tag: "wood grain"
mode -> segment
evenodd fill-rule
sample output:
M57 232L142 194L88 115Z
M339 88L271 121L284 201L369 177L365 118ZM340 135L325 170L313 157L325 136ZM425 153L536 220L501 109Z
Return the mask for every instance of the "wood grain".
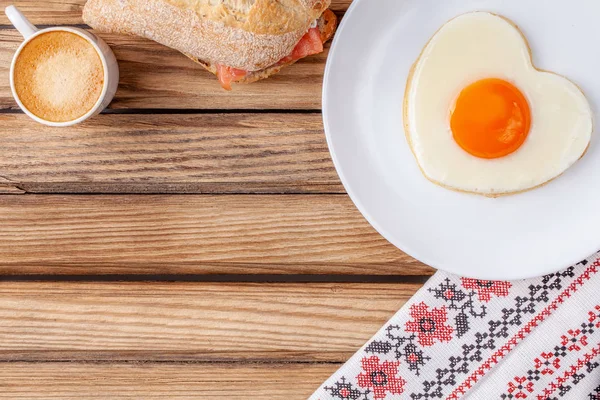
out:
M0 227L0 321L0 399L260 399L289 400L306 398L387 321L422 285L407 283L213 283L201 281L217 273L221 280L271 276L293 274L379 276L429 275L433 271L390 245L369 226L347 198L331 164L323 136L320 114L267 113L263 110L319 110L322 74L327 53L309 58L266 81L223 92L214 78L177 52L141 38L101 34L113 47L121 65L121 85L110 112L76 128L64 130L40 127L19 114L8 87L8 65L21 39L1 14L0 31L0 127ZM85 0L0 0L0 8L15 2L37 25L81 24L81 9ZM33 193L185 193L189 195L21 195ZM185 279L190 275L196 282L99 282L104 279ZM332 6L341 16L351 0L334 0ZM185 109L197 114L159 115ZM39 279L85 280L90 282L35 281ZM239 110L259 111L263 114L240 114ZM218 114L219 109L236 111L230 114ZM112 112L139 113L121 116Z
M47 0L43 1L35 0L0 0L0 8L4 9L7 5L14 4L22 10L33 23L47 25L82 24L83 22L81 17L83 6L87 0ZM331 8L338 13L342 13L346 11L352 0L332 0ZM7 25L10 23L3 13L0 16L0 25Z
M101 115L84 124L68 129L45 127L34 122L23 114L11 115L0 115L0 125L9 128L0 130L0 189L10 187L31 193L217 193L344 193L330 158L319 114L217 114L203 115Z
M24 195L26 196L0 196L0 274L76 273L81 274L131 273L280 273L405 275L430 273L431 269L407 256L384 239L367 223L345 195L320 195L262 196L258 195L182 196L92 196Z
M277 361L312 362L316 361L343 362L363 345L421 286L413 284L266 284L180 283L74 283L0 282L0 361L137 360L273 362Z
M221 364L161 364L151 363L107 364L71 363L9 363L0 365L0 399L25 399L29 400L42 399L79 400L83 399L106 400L136 399L153 400L175 399L180 400L188 399L259 400L306 400L341 364L298 364L282 363L249 365Z
M109 108L116 109L240 109L248 110L277 109L302 109L319 110L321 106L321 98L322 80L329 44L324 53L306 58L291 66L285 68L278 74L268 79L248 85L236 85L233 91L229 92L222 89L215 77L177 51L138 37L110 34L98 34L112 46L119 62L121 77L118 91ZM18 110L10 91L9 80L10 62L22 39L15 29L0 29L0 110Z
M34 0L0 0L0 9L4 10L8 5L14 4L23 12L32 23L42 25L48 25L83 24L82 15L82 11L86 0L46 0L42 1ZM10 22L3 12L0 15L0 25L10 26Z

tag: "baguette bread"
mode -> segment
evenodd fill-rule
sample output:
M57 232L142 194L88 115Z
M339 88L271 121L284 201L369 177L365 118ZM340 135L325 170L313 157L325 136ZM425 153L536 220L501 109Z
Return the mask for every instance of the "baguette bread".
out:
M110 32L134 34L145 37L178 50L207 65L222 65L250 72L261 71L273 66L292 52L307 31L329 6L331 0L89 0L84 9L83 18L86 23L97 30Z
M283 68L296 62L299 60L293 60L281 63L277 63L259 71L253 71L236 81L236 83L247 84L259 81L259 80L266 79L277 73ZM324 43L331 39L335 32L337 25L337 18L335 14L329 10L326 10L317 22L317 26L321 34L321 40ZM186 54L190 59L199 64L207 70L215 75L218 75L217 67L216 65L193 56L189 54Z

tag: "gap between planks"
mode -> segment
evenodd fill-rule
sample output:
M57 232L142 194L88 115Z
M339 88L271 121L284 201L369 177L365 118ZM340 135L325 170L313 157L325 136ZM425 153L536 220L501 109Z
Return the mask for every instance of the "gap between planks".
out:
M2 282L195 282L228 283L234 282L241 283L413 283L424 284L432 275L332 275L325 275L307 274L301 275L269 274L237 275L233 274L227 275L202 275L194 274L162 275L158 274L150 275L112 274L114 275L5 275L0 278Z

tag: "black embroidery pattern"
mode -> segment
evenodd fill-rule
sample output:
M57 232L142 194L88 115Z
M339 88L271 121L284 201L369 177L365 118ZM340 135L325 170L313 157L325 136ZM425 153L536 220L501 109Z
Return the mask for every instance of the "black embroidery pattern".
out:
M371 393L370 389L363 390L355 386L351 383L347 381L346 377L341 377L340 380L334 383L334 386L328 387L329 386L323 387L329 394L335 398L345 400L370 400L369 394Z
M426 290L445 305L441 308L432 308L423 302L410 306L412 321L402 325L393 324L386 327L383 335L367 344L364 350L366 354L383 355L400 363L418 378L434 356L427 352L433 341L448 341L463 337L468 333L474 338L470 341L462 344L459 352L447 358L447 361L433 371L435 378L422 381L420 390L407 394L411 400L441 399L448 395L448 390L455 387L498 348L513 334L516 328L520 328L539 312L573 281L576 266L584 266L589 263L585 260L561 272L547 275L528 287L527 294L514 297L511 301L511 305L503 309L497 318L487 321L486 327L473 333L473 320L484 319L490 314L485 304L492 297L506 296L511 285L507 282L478 281L472 279L457 281L446 278L436 285ZM365 400L382 399L386 396L384 392L373 392L372 388L359 386L356 380L341 377L333 385L324 387L325 391L335 399L344 400ZM559 394L566 393L581 380L583 371L561 387ZM523 380L525 386L540 379L533 368ZM587 375L599 368L597 363L588 363L585 370ZM540 359L540 368L550 368L552 360ZM563 354L562 345L555 349L556 356ZM582 326L583 331L594 328Z
M411 393L411 399L437 399L443 397L444 390L449 387L457 386L459 377L471 372L473 363L483 361L484 356L497 348L499 344L503 343L502 339L507 339L512 328L521 326L525 320L526 315L534 315L539 308L549 302L551 293L562 290L564 279L575 277L574 266L563 271L544 276L539 284L529 286L529 292L527 296L519 296L515 298L513 307L503 309L501 318L488 322L488 330L476 332L474 343L463 345L461 353L449 358L445 367L436 369L436 379L422 382L422 392L416 393ZM577 265L585 265L588 261L584 261Z
M562 336L560 341L551 350L542 352L533 361L533 368L529 369L525 375L515 377L513 381L508 384L508 391L500 396L501 399L515 399L527 397L527 392L533 392L536 384L544 375L551 376L560 368L564 358L570 353L583 350L588 343L588 338L595 333L600 323L600 306L596 306L595 311L590 311L588 320L580 324L577 329L570 329ZM585 364L585 369L578 373L573 374L569 382L564 383L558 387L558 393L559 397L563 396L595 369L600 365L599 363L590 361ZM543 400L555 400L556 398L547 397ZM526 397L519 397L521 395Z
M558 395L554 397L549 397L543 400L559 400L569 393L572 388L588 376L595 376L591 373L600 367L600 362L588 362L584 371L574 374L571 378L570 382L564 384L559 387L558 391ZM589 395L591 400L600 400L600 397L594 398L593 393Z
M487 314L485 305L480 305L477 309L476 300L478 294L473 290L466 292L457 287L457 283L453 283L447 278L435 288L429 288L428 291L433 294L436 299L440 299L446 302L448 309L457 311L454 318L457 335L460 338L470 330L470 318L484 318Z
M437 287L427 289L436 298L444 301L448 310L454 311L454 328L456 332L456 337L460 338L470 330L470 318L482 318L486 316L486 307L477 300L478 295L476 291L462 289L459 285L446 278ZM407 334L401 326L395 325L387 326L386 340L376 340L370 343L365 349L366 353L377 354L388 354L393 352L395 360L401 360L407 363L409 371L414 372L416 376L420 376L421 370L431 358L426 354L417 341L417 335L413 334Z
M397 325L391 325L386 328L387 330L386 336L388 341L372 341L365 349L365 353L378 354L387 354L393 351L395 359L406 362L410 371L414 371L415 375L419 376L420 370L431 357L425 355L423 351L416 342L416 334L407 335L403 333L403 329Z
M594 389L593 394L592 392L589 396L589 400L600 400L600 385Z

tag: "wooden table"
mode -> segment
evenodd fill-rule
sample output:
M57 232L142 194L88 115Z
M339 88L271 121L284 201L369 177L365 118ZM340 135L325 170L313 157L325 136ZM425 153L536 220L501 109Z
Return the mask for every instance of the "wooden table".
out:
M122 77L116 98L107 112L76 128L54 129L35 124L19 111L10 94L8 74L10 60L21 39L3 14L0 21L0 318L0 398L11 399L165 399L304 399L344 362L420 287L433 271L394 248L367 224L345 193L333 167L324 138L320 108L321 80L327 53L307 59L264 82L222 92L215 79L175 51L136 37L102 34L114 50L120 62ZM82 25L81 12L84 0L0 1L1 8L15 2L37 25ZM333 8L341 17L351 0L334 0Z

